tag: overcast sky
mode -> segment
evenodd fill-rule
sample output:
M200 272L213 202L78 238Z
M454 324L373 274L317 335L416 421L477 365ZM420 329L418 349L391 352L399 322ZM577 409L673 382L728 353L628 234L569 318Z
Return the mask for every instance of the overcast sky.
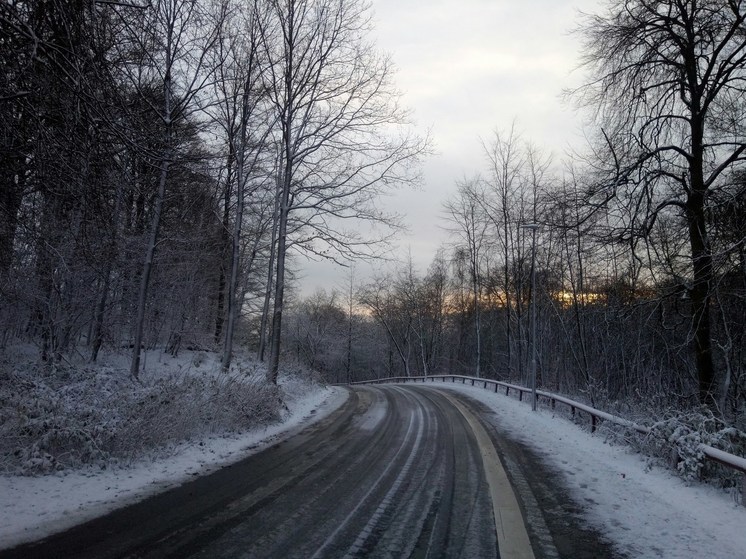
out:
M405 215L410 234L401 236L399 253L403 256L410 250L419 272L425 272L437 249L448 236L443 230L442 205L454 192L456 181L479 173L485 167L479 138L488 138L494 129L508 130L514 121L522 136L560 158L568 147L582 144L581 117L560 99L562 90L582 82L582 73L577 71L579 39L569 32L577 24L578 10L592 13L600 10L602 0L372 0L376 26L374 38L379 48L390 53L397 67L396 84L403 93L403 103L411 109L418 128L431 131L436 153L425 162L423 190L399 192L386 202ZM347 270L328 263L306 263L301 258L295 262L302 266L301 292L308 295L318 288L331 289L343 285ZM370 266L359 266L358 276L370 275Z

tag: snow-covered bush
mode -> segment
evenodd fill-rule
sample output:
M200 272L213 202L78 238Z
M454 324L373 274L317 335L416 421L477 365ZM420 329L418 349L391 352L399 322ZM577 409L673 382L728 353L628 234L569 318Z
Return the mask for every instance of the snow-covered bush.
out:
M746 432L726 423L706 407L685 410L675 409L654 413L648 403L609 400L597 405L598 408L633 422L650 427L650 432L644 435L629 427L602 420L598 427L600 433L610 442L630 446L650 459L650 463L672 468L683 478L690 481L706 481L725 488L739 487L742 482L742 472L707 459L701 445L710 446L737 456L746 456ZM584 428L591 428L587 415L581 412L574 415L571 420ZM573 399L584 401L574 394Z
M3 362L0 366L0 472L31 475L90 465L104 468L147 455L164 455L181 443L217 433L237 432L278 420L282 411L282 392L277 386L267 384L255 366L249 364L234 368L229 375L202 367L197 372L190 367L177 373L146 376L139 383L131 380L125 368L38 364L33 362L20 365Z
M201 377L182 374L167 377L156 382L150 391L140 393L128 408L117 438L115 448L119 455L135 455L143 443L150 449L167 449L180 442L209 434L241 431L253 426L264 424L279 419L279 392L277 387L268 385L262 381L231 375L206 375Z
M645 445L656 456L664 460L675 461L679 474L687 480L711 480L725 487L731 487L737 485L740 474L735 470L723 467L716 463L707 459L701 447L704 444L740 456L746 455L746 433L726 424L705 407L685 412L672 412L652 425L650 434L645 438Z

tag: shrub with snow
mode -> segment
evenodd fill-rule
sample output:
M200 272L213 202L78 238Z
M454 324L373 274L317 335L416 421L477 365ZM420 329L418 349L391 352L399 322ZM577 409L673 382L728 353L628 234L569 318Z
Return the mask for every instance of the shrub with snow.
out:
M665 418L652 424L650 433L646 440L646 445L656 456L665 460L677 459L676 466L680 475L689 480L712 480L725 487L735 487L739 482L740 473L732 469L723 467L705 458L701 445L708 445L739 456L746 456L746 433L728 425L713 414L711 410L703 407L695 410L669 412Z
M0 363L0 472L33 475L84 466L109 467L148 455L165 455L184 442L219 433L236 433L278 420L282 412L283 389L266 383L255 365L239 364L226 374L205 366L197 370L190 367L175 372L146 376L138 383L129 378L126 368L30 363L21 364ZM199 356L200 365L206 360Z

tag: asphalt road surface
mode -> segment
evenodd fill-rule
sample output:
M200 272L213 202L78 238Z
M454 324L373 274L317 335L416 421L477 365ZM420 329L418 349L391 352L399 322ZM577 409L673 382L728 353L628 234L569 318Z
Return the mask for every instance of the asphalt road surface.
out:
M42 541L0 552L0 558L70 557L81 558L129 557L280 558L390 557L395 558L470 558L613 557L612 552L596 534L584 529L576 520L577 507L553 484L551 472L546 472L530 452L501 437L484 406L455 393L430 387L388 385L351 388L347 402L331 415L289 439L222 470Z

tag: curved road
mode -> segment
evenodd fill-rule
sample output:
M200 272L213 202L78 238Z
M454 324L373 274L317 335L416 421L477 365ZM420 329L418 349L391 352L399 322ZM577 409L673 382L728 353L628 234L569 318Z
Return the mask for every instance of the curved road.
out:
M222 470L47 539L0 553L0 558L68 557L85 558L130 557L280 558L385 557L401 558L448 557L481 558L584 557L577 543L588 540L588 557L610 557L609 551L595 538L561 517L545 517L531 489L531 475L514 471L526 456L500 440L477 403L452 392L426 387L388 385L351 388L348 401L331 415L289 439ZM521 487L517 498L501 462L506 462L511 480ZM521 455L506 459L505 453ZM539 470L532 475L544 478Z

